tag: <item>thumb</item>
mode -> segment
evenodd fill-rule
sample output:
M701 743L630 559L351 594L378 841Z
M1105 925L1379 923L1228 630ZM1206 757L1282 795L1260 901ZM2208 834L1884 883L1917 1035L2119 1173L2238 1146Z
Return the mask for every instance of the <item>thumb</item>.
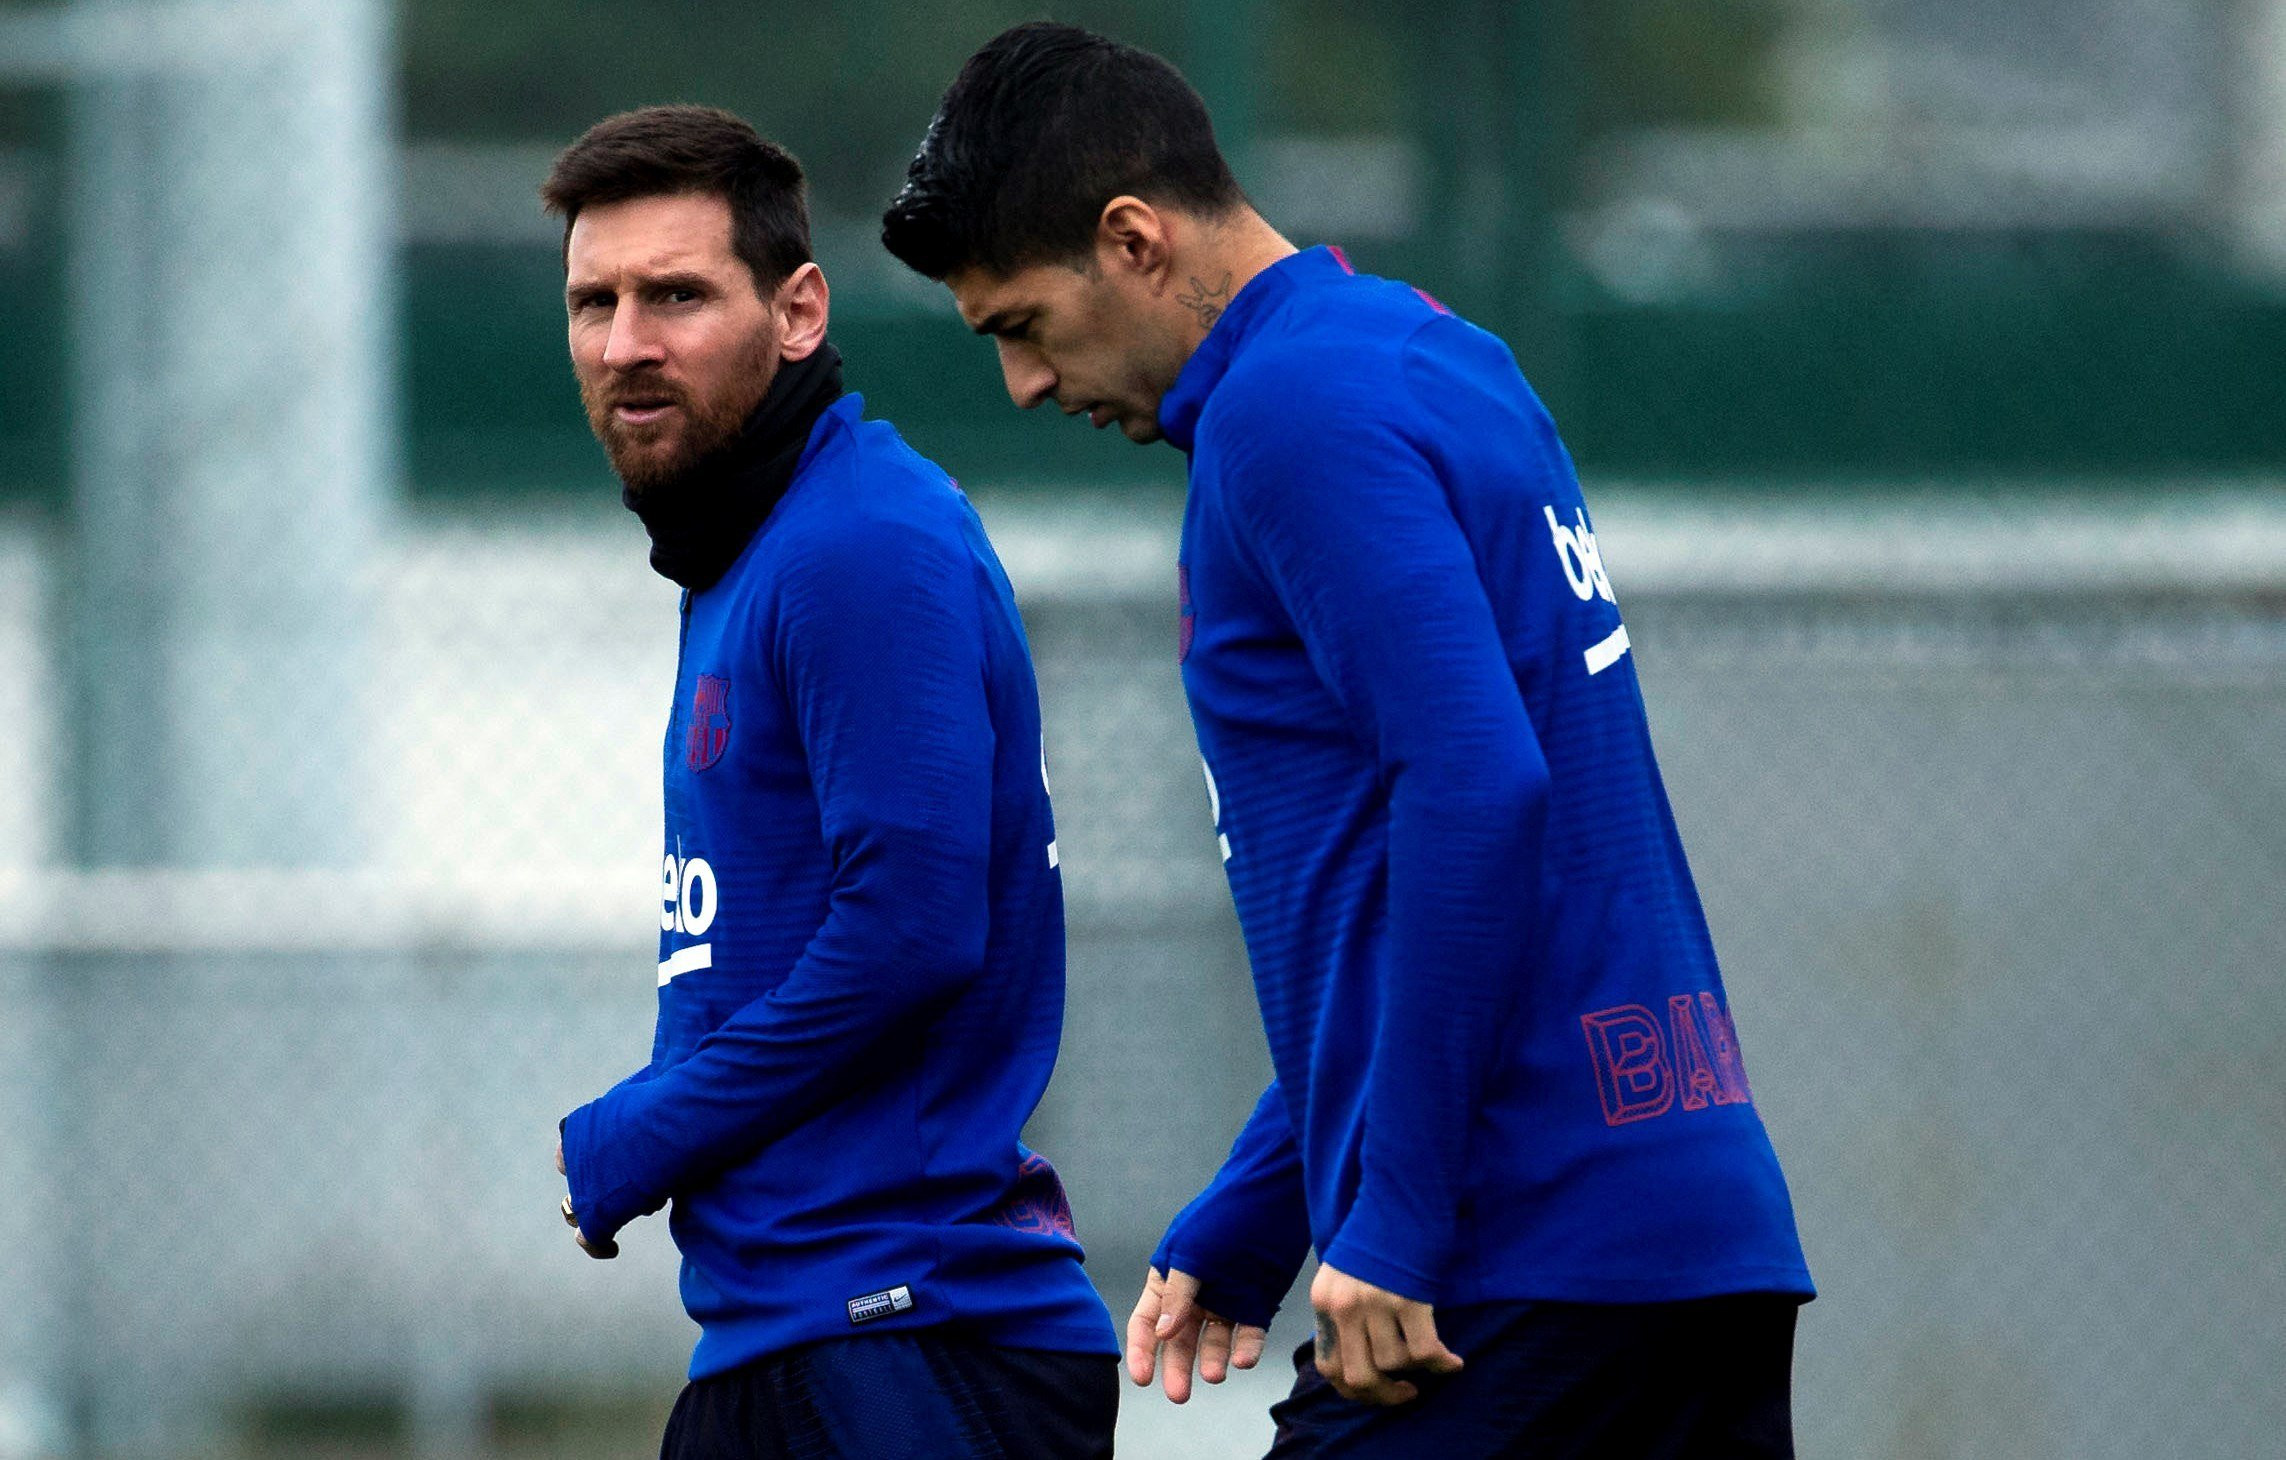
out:
M1161 1296L1160 1312L1155 1331L1156 1337L1163 1340L1195 1320L1196 1301L1201 1287L1199 1278L1171 1268L1167 1274Z

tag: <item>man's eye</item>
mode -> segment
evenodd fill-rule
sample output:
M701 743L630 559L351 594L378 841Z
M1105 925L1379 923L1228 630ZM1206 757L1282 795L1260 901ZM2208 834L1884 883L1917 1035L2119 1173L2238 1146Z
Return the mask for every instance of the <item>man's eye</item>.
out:
M588 294L574 297L570 304L574 313L589 311L598 308L608 308L613 302L612 296L600 294Z
M667 302L680 304L694 302L700 298L698 291L687 288L678 288L667 291L665 295Z

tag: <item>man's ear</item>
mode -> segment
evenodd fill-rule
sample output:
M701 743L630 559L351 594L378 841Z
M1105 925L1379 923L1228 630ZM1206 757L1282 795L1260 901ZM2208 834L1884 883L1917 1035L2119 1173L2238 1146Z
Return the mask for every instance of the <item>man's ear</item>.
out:
M774 291L773 306L781 325L780 358L790 362L808 358L825 339L830 311L830 292L823 272L814 261L802 264Z
M1142 277L1156 293L1170 275L1172 256L1169 216L1133 195L1121 195L1108 202L1099 217L1095 245L1095 258L1098 270Z

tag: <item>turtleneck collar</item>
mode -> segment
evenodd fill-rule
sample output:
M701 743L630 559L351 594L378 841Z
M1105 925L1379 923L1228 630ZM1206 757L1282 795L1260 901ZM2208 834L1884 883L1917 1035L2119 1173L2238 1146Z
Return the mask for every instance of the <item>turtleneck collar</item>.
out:
M843 393L841 358L832 344L821 344L810 356L783 364L765 395L733 442L681 478L638 495L623 489L623 503L641 519L652 541L650 563L656 571L695 593L722 579L789 487L818 419Z

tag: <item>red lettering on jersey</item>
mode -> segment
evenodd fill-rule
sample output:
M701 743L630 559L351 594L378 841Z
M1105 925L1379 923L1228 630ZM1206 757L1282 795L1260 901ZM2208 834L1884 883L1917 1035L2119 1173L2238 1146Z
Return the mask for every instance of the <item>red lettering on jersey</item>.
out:
M1581 1016L1607 1125L1615 1126L1663 1115L1673 1104L1676 1078L1666 1058L1659 1026L1648 1009L1636 1004L1628 1004Z
M1681 1089L1682 1108L1687 1111L1705 1109L1711 1099L1724 1104L1718 1073L1699 1030L1696 1000L1689 994L1678 994L1668 999L1674 1070Z

